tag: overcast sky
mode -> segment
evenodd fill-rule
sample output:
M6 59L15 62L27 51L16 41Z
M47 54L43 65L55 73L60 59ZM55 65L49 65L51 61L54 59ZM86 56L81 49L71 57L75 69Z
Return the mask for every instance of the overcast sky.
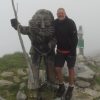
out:
M90 55L94 53L99 53L100 51L100 14L100 0L15 0L16 5L18 2L19 7L18 14L19 20L22 25L28 25L28 22L36 11L39 9L47 9L52 11L56 19L56 10L60 7L61 7L65 8L67 15L74 20L77 26L77 30L80 24L81 25L83 26L85 45L85 55ZM11 27L10 23L10 19L13 18L14 18L13 10L12 9L11 0L0 0L1 1L0 4L0 56L4 55L5 54L12 53L16 51L22 51L21 48L18 37L17 32ZM27 36L23 36L24 42L28 53L29 51L30 45L30 41Z

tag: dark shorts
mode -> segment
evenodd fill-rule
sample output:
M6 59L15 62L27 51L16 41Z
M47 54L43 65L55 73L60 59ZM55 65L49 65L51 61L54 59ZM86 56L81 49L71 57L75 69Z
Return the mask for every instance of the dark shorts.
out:
M66 55L62 54L58 52L57 53L55 59L55 66L58 67L63 67L65 63L66 60L68 68L73 68L75 65L76 60L76 56Z

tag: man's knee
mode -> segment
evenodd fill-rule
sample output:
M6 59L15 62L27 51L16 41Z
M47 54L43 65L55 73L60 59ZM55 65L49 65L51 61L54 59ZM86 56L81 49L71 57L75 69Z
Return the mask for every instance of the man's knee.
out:
M69 72L70 71L73 71L74 69L74 67L68 67Z
M56 70L62 70L62 67L58 66L59 67L55 67Z

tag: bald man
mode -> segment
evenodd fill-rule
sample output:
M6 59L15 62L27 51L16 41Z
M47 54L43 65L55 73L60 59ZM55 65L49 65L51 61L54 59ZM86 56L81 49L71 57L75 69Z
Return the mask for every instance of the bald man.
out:
M74 68L76 59L76 48L78 40L77 35L77 31L76 26L73 20L68 17L64 9L63 8L59 8L57 11L57 17L59 17L55 20L54 25L55 23L55 36L57 40L57 51L55 63L56 76L59 82L59 88L56 95L57 97L61 97L64 94L65 90L64 82L63 80L62 69L66 60L67 63L68 70L69 72L69 85L65 96L65 100L70 100L72 96L72 92L74 88L75 74Z

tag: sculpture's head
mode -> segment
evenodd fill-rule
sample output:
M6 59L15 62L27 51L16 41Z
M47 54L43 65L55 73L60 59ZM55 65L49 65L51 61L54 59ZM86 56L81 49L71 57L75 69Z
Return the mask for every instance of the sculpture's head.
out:
M30 31L32 33L39 34L43 36L47 36L53 33L54 31L53 23L54 19L53 15L49 10L41 9L37 11L32 18L29 23Z

